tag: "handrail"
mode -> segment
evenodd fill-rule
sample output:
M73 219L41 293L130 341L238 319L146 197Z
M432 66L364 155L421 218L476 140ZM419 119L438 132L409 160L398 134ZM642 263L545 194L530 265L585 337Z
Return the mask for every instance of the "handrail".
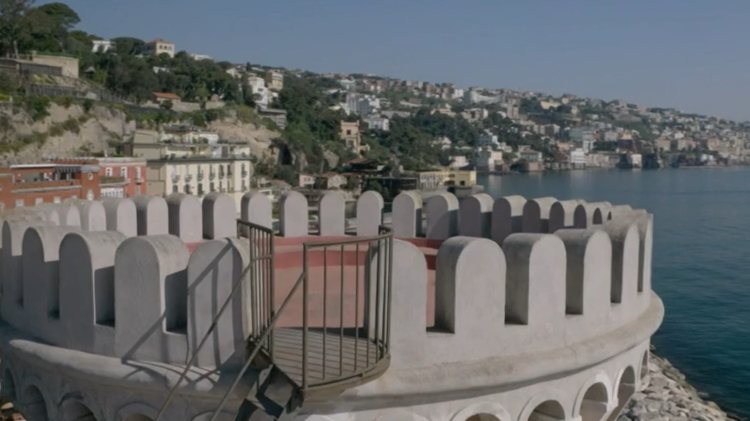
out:
M268 338L283 311L290 301L292 296L294 295L305 278L305 273L301 273L294 285L270 321L268 326L258 338L252 351L230 387L222 398L217 408L209 421L215 421L226 403L230 395L239 383L242 378L263 346L263 342Z
M173 398L176 391L185 379L188 373L193 366L200 351L218 325L218 320L226 310L241 285L244 278L254 266L255 262L251 259L249 263L240 274L234 284L230 292L217 313L214 317L208 329L192 354L180 376L175 384L170 390L164 402L160 408L154 420L158 421L163 414ZM255 224L245 223L251 225Z

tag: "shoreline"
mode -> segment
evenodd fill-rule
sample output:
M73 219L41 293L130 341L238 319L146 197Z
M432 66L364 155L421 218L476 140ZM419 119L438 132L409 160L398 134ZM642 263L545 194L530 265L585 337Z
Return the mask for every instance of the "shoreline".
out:
M726 412L715 403L704 396L688 382L685 375L676 368L666 359L651 352L649 363L649 384L644 390L635 393L623 411L618 417L616 421L657 420L693 420L716 421L724 420L743 421L744 419Z

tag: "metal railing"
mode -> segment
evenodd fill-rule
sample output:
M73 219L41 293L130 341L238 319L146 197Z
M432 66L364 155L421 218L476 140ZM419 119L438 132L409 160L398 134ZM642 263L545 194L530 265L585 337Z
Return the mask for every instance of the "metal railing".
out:
M389 355L391 284L392 262L392 235L390 229L381 227L379 236L372 237L357 237L340 241L308 242L303 245L303 274L302 367L301 386L303 390L321 386L360 376L371 370ZM310 309L313 297L309 290L314 282L322 291L322 318L315 324ZM322 259L322 279L313 279L311 262L315 258ZM332 311L334 320L329 325L329 315ZM338 303L330 303L338 297ZM345 312L346 306L353 312Z
M195 362L196 357L215 329L219 319L243 284L247 285L249 296L250 328L249 345L251 349L244 364L222 398L211 419L216 420L232 394L259 353L263 351L281 371L293 367L287 374L302 392L312 389L360 378L380 367L389 357L390 317L393 239L390 229L381 226L379 235L372 237L354 237L344 240L328 242L308 242L303 244L303 269L279 307L274 307L274 234L271 229L245 221L238 220L238 236L248 238L250 246L250 262L240 275L191 357L176 383L169 392L155 419L159 420ZM302 287L302 320L285 319L284 328L276 328L279 318L289 306ZM310 312L313 299L322 300L322 315ZM276 357L276 349L283 351L284 358ZM301 375L293 374L295 367L301 369ZM299 335L286 337L281 334Z

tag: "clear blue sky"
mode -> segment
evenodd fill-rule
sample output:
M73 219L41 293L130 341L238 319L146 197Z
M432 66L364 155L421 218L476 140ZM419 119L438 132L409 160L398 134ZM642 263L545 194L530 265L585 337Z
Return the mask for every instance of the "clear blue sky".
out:
M508 1L344 0L67 0L83 19L79 28L106 37L129 35L145 39L163 37L176 43L178 48L236 62L250 62L320 71L373 73L401 78L453 82L463 86L503 87L560 94L565 92L606 99L625 99L649 106L674 106L681 110L750 121L750 0L631 0L627 1L529 0Z

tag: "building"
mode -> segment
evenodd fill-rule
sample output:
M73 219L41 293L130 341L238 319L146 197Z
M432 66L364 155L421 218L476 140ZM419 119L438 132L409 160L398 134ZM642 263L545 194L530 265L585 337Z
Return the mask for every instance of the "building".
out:
M284 83L283 84L284 78L283 73L279 71L275 70L269 70L266 75L266 81L267 85L271 90L275 91L279 91L283 89Z
M370 116L363 119L363 120L367 125L369 130L377 130L386 132L390 130L390 121L387 117L375 116Z
M173 106L181 102L181 97L173 93L165 92L152 92L154 102L161 106L168 104L166 103L171 103Z
M476 156L475 167L478 172L499 172L504 170L505 163L503 159L503 151L495 150L487 147L478 149Z
M428 171L424 171L418 172L418 188L424 190L434 190L443 188L456 186L465 187L470 187L476 185L476 171L470 170L466 170L444 169L446 170Z
M582 169L586 167L587 161L587 154L585 150L581 148L577 148L570 151L570 157L569 161L573 169Z
M664 320L664 305L652 287L653 214L626 206L513 196L494 199L485 193L459 198L449 193L405 191L388 200L393 210L386 218L384 197L376 191L363 192L347 216L345 198L333 191L322 196L315 220L306 197L290 190L279 200L277 229L272 205L264 194L253 192L243 201L241 213L246 229L237 229L236 212L223 194L207 195L202 201L182 194L168 198L113 199L80 205L80 209L99 210L98 230L78 229L94 212L70 212L72 205L52 205L3 213L2 339L2 396L30 420L68 421L75 419L119 421L237 419L281 418L290 420L593 421L617 419L629 401L649 384L650 339ZM271 307L268 291L278 295L285 305ZM348 221L356 223L352 235L345 236ZM189 377L184 385L175 380L184 371ZM313 346L323 338L328 338L325 347ZM266 338L274 338L270 352ZM65 222L56 217L66 211Z
M246 77L246 83L250 88L255 102L258 106L267 107L276 95L267 88L265 79L258 76L254 73L249 73Z
M362 149L361 138L361 134L358 121L352 122L341 121L341 126L340 137L345 143L347 147L359 154Z
M233 157L219 158L196 156L172 159L167 158L147 160L147 194L163 196L173 193L183 193L201 197L209 193L218 192L228 194L234 199L238 209L242 196L250 190L253 167L249 158L237 158Z
M147 130L137 130L132 141L125 145L125 153L129 156L148 160L165 158L169 159L188 158L198 156L208 158L249 158L251 154L251 147L247 142L222 140L215 133L191 132L185 132L179 137L172 137L168 134ZM211 137L201 137L203 135Z
M206 60L213 60L213 58L209 55L193 53L189 53L189 56L195 60L197 61Z
M39 54L35 53L31 57L31 61L36 64L60 68L60 72L62 76L78 79L79 77L79 60L74 57L62 55Z
M453 169L460 169L468 166L470 163L466 156L462 155L452 155L454 156L450 156L450 162L449 167Z
M298 179L298 186L304 188L313 188L315 184L316 178L314 175L306 174L299 174Z
M487 147L494 148L499 146L498 136L494 134L488 130L484 130L479 136L478 141L478 146L483 147Z
M137 196L145 193L146 160L142 159L127 157L84 157L84 158L52 160L53 163L61 165L75 164L83 160L98 167L98 174L100 182L100 197L113 197L124 198Z
M111 50L115 47L114 42L110 40L100 40L92 40L92 53L105 53Z
M272 121L282 130L286 127L287 123L287 114L286 110L282 109L262 107L257 107L256 112L257 110L258 115L264 118L267 118Z
M156 56L163 54L167 54L170 58L174 58L176 51L175 44L171 42L161 39L155 39L145 44L144 49L144 53Z
M39 205L45 203L60 203L68 199L82 199L91 200L100 198L100 183L99 168L96 163L88 160L72 160L65 163L45 163L14 165L0 169L0 209L9 209Z

